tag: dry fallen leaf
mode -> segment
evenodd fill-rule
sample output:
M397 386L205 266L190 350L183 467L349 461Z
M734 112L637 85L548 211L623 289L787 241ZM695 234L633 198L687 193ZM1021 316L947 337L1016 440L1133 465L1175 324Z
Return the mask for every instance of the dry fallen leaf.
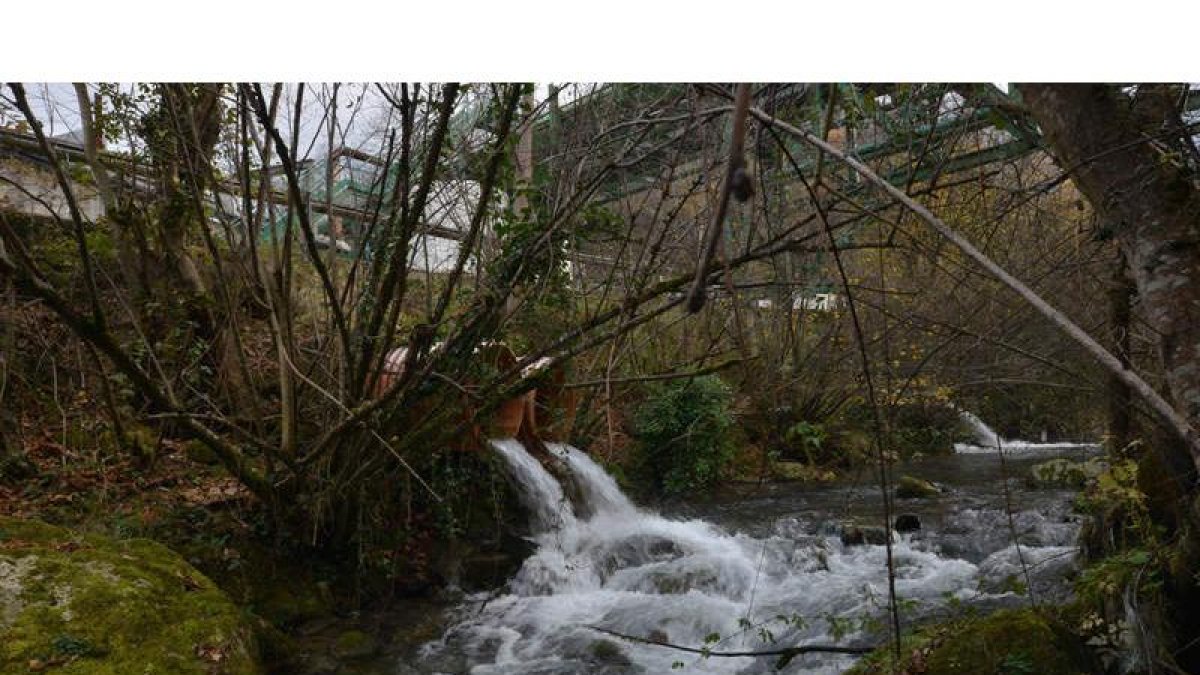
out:
M214 663L220 663L225 660L226 655L221 647L206 645L197 645L196 650L196 655L207 662Z

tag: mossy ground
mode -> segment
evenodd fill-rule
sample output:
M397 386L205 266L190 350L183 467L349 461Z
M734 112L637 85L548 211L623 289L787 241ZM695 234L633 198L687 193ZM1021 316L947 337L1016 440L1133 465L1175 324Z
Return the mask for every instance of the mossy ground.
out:
M0 640L0 672L18 672L54 667L54 672L105 675L188 673L259 673L254 639L247 617L212 582L163 545L140 539L117 540L95 535L83 535L39 522L0 517L0 625L5 639Z
M895 673L941 675L1088 675L1097 671L1091 655L1080 638L1068 630L1062 622L1046 611L1026 608L1000 611L983 617L965 617L923 627L902 640L902 661L895 665L889 649L883 647L865 658L850 671L850 675L878 675Z

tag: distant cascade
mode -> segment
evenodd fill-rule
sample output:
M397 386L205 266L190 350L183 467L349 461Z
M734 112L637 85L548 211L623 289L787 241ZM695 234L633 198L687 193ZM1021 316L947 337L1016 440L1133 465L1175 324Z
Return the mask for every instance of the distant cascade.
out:
M975 436L975 443L956 443L954 447L956 454L987 454L996 453L1002 450L1006 453L1053 452L1080 449L1094 449L1098 447L1097 443L1077 442L1032 442L1021 440L1004 439L976 415L968 411L959 410L961 420L970 427Z
M971 429L975 435L976 445L983 447L996 447L1000 440L999 435L976 415L968 411L960 411L960 417Z

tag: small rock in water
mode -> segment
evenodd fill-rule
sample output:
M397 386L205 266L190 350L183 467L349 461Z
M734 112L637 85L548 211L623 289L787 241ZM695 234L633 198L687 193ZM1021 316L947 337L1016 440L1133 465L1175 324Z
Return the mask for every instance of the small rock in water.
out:
M890 536L890 532L881 527L868 527L863 529L863 530L867 544L877 545L881 545L885 544Z
M906 532L917 531L921 529L921 522L917 515L913 514L901 514L896 519L894 528L898 532Z
M861 528L854 526L847 526L842 531L840 537L844 546L848 546L861 545L865 543L865 536Z
M609 663L620 665L631 665L630 659L615 642L605 639L600 639L593 642L590 649L592 657L599 661Z
M899 478L897 484L895 493L897 497L906 499L925 498L937 497L941 491L932 483L928 481L910 476L904 475Z
M879 545L886 543L888 536L883 527L860 527L856 525L849 525L843 528L840 538L844 546L852 546L868 544Z

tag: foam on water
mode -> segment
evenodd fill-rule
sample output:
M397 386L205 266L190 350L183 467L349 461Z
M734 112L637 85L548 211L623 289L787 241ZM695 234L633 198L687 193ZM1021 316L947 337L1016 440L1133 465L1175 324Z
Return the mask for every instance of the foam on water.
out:
M716 651L757 649L819 642L847 644L877 641L879 636L853 630L836 640L828 616L851 619L882 618L887 598L886 557L884 546L844 546L834 530L785 518L765 537L729 533L704 520L673 520L633 505L612 478L585 453L566 445L550 444L548 450L561 460L578 488L580 518L574 515L557 480L516 441L495 441L494 445L518 479L521 494L534 517L536 549L500 595L483 594L470 598L455 611L455 625L439 640L424 646L424 656L440 670L489 674L667 673L678 660L697 673L771 673L772 660L749 658L701 658L668 649L611 638L590 628L596 626L630 635L652 636L682 645L703 646L708 635L721 635L721 642L708 645ZM966 599L1010 594L1003 582L1014 574L1014 557L1002 550L977 563L943 555L935 542L898 536L894 548L897 594L906 601L906 621L936 610L950 597ZM795 660L786 672L840 673L853 664L853 657L814 654ZM1034 554L1024 545L1026 563L1046 568L1046 561L1074 557L1060 544ZM775 621L778 615L803 618L803 623ZM612 642L612 647L596 648L598 640ZM774 643L758 627L770 630Z
M1094 443L1056 442L1044 443L1004 439L978 417L969 411L959 411L960 417L972 430L975 436L975 443L957 443L953 446L957 454L995 454L1001 451L1005 453L1059 453L1072 450L1093 450L1100 446Z

